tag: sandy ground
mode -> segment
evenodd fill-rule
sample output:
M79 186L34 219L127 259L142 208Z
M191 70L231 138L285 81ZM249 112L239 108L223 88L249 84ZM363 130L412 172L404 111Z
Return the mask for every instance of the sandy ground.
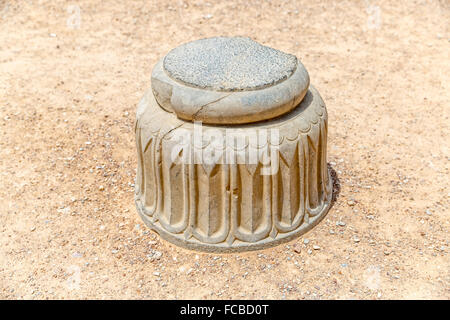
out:
M450 298L449 224L450 210L449 146L450 80L450 1L208 1L7 1L0 2L0 298L13 299L125 298L166 299L250 299L333 299ZM321 92L329 111L329 163L337 173L337 201L325 219L313 230L298 240L272 249L242 254L213 255L197 253L178 248L162 240L142 224L134 205L133 194L136 160L133 128L137 103L149 85L151 70L156 61L174 47L188 41L216 35L242 35L298 56L309 71L312 82Z

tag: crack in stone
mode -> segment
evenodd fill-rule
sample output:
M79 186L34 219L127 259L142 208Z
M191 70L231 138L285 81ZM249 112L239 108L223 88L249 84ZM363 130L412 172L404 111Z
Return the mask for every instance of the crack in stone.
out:
M157 152L161 153L162 151L162 146L164 138L170 133L175 130L179 128L185 124L186 123L182 123L171 129L162 136L158 143L158 150ZM159 162L158 165L161 165L161 162Z
M206 107L223 99L234 93L232 92L213 101L209 102L208 103L201 106L200 107L192 116L192 120L196 120L196 116Z
M178 125L175 127L171 129L162 136L161 141L169 134L173 131L179 128L185 124L186 123L180 123L182 124Z

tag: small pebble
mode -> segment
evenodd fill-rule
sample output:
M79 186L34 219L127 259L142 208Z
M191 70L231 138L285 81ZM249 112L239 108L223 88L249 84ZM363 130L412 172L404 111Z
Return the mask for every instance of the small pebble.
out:
M153 258L157 260L159 260L161 258L162 254L160 251L154 251Z
M79 258L84 257L82 256L84 255L79 252L74 252L72 255L72 257L77 258Z
M294 252L299 253L297 254L301 253L301 245L297 243L295 244L294 244L293 248Z

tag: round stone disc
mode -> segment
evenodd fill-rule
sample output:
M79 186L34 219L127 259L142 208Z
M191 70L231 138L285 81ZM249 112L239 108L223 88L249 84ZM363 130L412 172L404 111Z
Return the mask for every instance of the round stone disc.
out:
M157 102L165 110L176 114L178 118L191 121L199 121L212 124L238 124L255 122L269 119L279 116L292 110L301 102L309 87L309 76L305 68L295 56L260 44L248 38L236 37L216 37L189 42L174 49L156 64L152 72L152 89Z
M256 90L273 85L291 76L297 67L297 57L260 44L248 38L236 37L232 38L218 37L198 40L182 45L170 51L164 59L164 68L171 77L193 87L222 91Z

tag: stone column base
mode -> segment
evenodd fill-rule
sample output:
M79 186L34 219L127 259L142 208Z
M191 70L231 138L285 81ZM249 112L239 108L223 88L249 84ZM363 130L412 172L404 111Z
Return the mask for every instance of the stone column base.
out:
M303 100L291 111L275 118L255 123L232 125L202 125L204 135L207 130L214 129L225 137L230 130L247 141L243 148L224 147L234 152L232 159L237 159L236 153L247 157L254 147L260 153L279 154L277 166L273 166L274 158L268 163L259 162L251 164L225 161L224 156L215 159L213 163L196 163L192 151L203 152L211 147L210 141L202 141L197 149L193 143L179 152L179 137L194 136L194 123L181 120L159 106L151 90L147 92L137 108L136 131L138 155L138 170L135 188L135 198L138 211L145 223L163 238L177 245L190 249L212 252L229 252L255 250L270 247L290 240L308 231L324 217L331 205L332 193L332 182L326 161L327 139L327 114L324 102L315 88L310 86ZM252 141L255 130L269 132L266 141ZM270 137L270 132L279 132L276 140ZM270 174L263 174L263 170L276 167ZM173 157L178 153L178 161ZM189 161L179 161L183 158Z

